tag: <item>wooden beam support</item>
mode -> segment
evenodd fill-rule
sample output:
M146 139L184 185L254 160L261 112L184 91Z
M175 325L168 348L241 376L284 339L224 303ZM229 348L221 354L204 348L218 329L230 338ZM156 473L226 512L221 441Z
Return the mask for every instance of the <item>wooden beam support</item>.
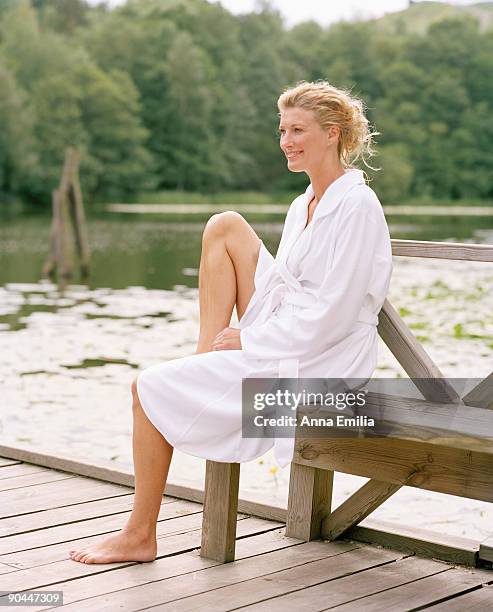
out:
M422 489L445 493L478 500L493 502L493 454L449 447L427 442L402 440L391 438L324 439L300 438L296 444L293 462L305 465L347 473L401 485L405 484ZM412 470L416 470L410 480L406 482Z
M206 465L206 470L203 521L202 526L201 557L213 559L222 563L234 561L235 554L236 532L240 467L240 463L222 463L207 460Z
M469 392L463 399L464 404L475 407L493 410L493 373L490 373L486 378Z
M333 471L314 468L309 466L292 463L291 467L286 527L286 536L308 541L320 538L322 521L330 514L331 506L333 479Z
M409 329L390 302L386 299L379 315L378 332L391 351L427 400L431 401L446 402L460 401L458 394L446 380L439 369Z
M334 540L340 536L346 531L357 524L377 508L403 486L371 479L367 482L347 499L335 510L322 521L322 538L329 540Z

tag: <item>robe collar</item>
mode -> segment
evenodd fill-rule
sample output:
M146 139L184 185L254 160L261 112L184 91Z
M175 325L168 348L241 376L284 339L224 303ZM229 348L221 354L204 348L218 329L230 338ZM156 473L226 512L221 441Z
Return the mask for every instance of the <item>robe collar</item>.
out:
M356 185L365 184L364 174L363 171L356 169L347 169L344 174L331 183L324 193L316 208L310 224L305 228L308 210L308 206L314 194L313 187L309 184L304 194L300 196L301 201L296 214L294 225L291 229L289 237L283 249L277 252L276 259L282 261L286 261L292 248L301 235L306 233L309 234L309 238L306 242L303 254L308 249L314 225L317 221L335 210L349 190Z
M315 210L314 214L310 223L332 212L339 204L348 191L357 184L365 184L364 174L362 170L356 169L347 169L344 174L331 183L324 193ZM299 208L306 224L308 205L314 196L314 192L311 182L307 188L304 195L304 205Z

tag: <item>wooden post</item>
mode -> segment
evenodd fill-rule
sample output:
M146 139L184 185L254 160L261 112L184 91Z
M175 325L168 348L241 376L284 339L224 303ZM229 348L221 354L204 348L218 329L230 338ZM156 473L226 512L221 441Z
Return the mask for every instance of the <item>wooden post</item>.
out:
M331 507L333 479L333 471L292 463L291 466L288 503L286 529L286 536L309 541L320 538L322 523L325 518L330 515Z
M213 559L223 563L234 561L235 554L236 532L240 467L240 463L223 463L207 460L206 465L206 473L201 545L201 557Z
M43 268L43 275L48 276L57 276L59 281L63 282L72 276L74 264L73 259L74 251L77 250L82 278L87 278L89 272L90 254L81 188L79 178L79 153L74 149L69 147L66 151L64 165L59 187L52 193L53 205L53 215L50 240L50 247L49 254Z
M79 171L80 161L78 152L72 148L71 171L71 180L69 193L73 223L75 230L76 245L80 262L81 277L85 278L89 275L90 253L82 194L79 177Z

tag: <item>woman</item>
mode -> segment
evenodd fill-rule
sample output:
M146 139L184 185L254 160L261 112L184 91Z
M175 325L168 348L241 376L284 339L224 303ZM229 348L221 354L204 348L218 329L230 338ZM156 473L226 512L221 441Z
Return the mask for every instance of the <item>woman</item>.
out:
M376 318L387 293L392 267L391 247L387 225L378 198L365 183L363 171L350 168L355 159L371 154L372 135L360 101L326 82L302 83L284 92L277 101L280 112L280 146L292 172L306 172L311 181L305 193L294 200L288 212L277 256L273 258L248 223L233 211L212 216L204 231L199 276L200 332L196 355L158 364L142 372L132 386L134 427L133 448L136 487L134 507L127 523L120 533L86 549L69 551L72 559L86 563L106 563L122 561L152 561L156 555L156 524L174 447L199 457L227 462L242 462L256 459L274 445L276 459L283 468L292 460L294 439L243 438L241 434L241 397L242 377L325 378L336 377L369 379L376 365L377 343ZM239 320L239 329L228 327L235 304Z

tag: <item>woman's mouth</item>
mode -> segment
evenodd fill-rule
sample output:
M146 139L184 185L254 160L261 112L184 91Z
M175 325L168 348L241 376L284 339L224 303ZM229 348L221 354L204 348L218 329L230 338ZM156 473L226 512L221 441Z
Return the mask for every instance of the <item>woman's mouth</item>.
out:
M302 151L295 151L291 152L287 152L286 155L287 159L290 160L294 159L302 154Z

